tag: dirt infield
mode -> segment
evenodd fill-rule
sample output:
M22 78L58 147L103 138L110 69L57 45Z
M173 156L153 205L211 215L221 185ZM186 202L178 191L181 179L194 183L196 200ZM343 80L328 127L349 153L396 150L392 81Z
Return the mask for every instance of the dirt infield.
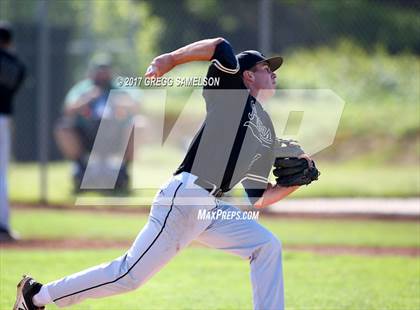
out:
M81 239L77 240L71 239L49 240L41 239L27 239L14 242L0 243L0 249L15 249L19 250L34 249L59 250L90 249L108 249L112 248L117 249L127 249L131 246L131 241L112 240L93 240ZM420 248L382 247L353 246L333 245L286 245L284 250L288 251L311 252L326 255L357 255L380 256L388 255L401 256L407 256L416 257L420 256ZM200 243L195 242L190 246L197 247L204 247Z
M355 213L339 213L341 212L334 213L330 212L326 213L321 212L317 213L297 212L276 212L269 209L260 210L262 217L279 218L316 219L337 219L344 220L342 219L355 220L388 220L392 221L396 220L401 221L420 221L420 217L416 215L392 214ZM129 207L119 206L115 207L91 206L80 206L58 205L50 205L21 204L17 205L13 205L12 209L51 210L56 210L74 212L89 212L125 214L141 214L148 215L151 209L147 206Z
M106 249L110 248L119 249L125 249L129 248L131 244L131 240L112 240L70 239L50 240L42 239L25 239L14 242L0 242L0 250L13 249L19 250L34 249L59 250L90 249ZM416 257L420 256L420 248L416 247L382 247L362 246L340 245L288 245L284 245L285 251L311 252L326 255L358 255L379 256L390 255ZM321 218L347 220L377 220L420 221L417 216L386 215L378 214L377 216L370 214L359 214L353 215L349 214L313 213L288 213L266 212L261 212L262 217L279 218L317 219ZM64 212L110 213L129 214L149 214L149 208L143 207L134 208L122 207L89 207L28 205L15 205L12 207L16 209L47 210L60 210ZM198 247L204 246L194 241L191 246Z

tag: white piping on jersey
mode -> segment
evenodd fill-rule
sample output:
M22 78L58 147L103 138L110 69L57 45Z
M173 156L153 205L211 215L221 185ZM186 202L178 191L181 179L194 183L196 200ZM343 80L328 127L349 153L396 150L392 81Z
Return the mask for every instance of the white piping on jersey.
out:
M249 169L247 170L251 170L250 169L255 162L263 156L259 153L257 153L252 160L249 166Z
M245 176L253 177L251 178L256 178L260 179L265 182L268 182L268 178L253 174L248 174Z
M230 69L223 66L217 59L213 59L212 62L218 69L222 71L230 74L234 74L238 72L240 68L239 66L239 62L237 60L236 62L237 64L235 69Z
M249 180L255 181L266 184L269 182L268 178L264 178L264 177L252 174L247 174L238 182L243 182L243 181L248 179Z

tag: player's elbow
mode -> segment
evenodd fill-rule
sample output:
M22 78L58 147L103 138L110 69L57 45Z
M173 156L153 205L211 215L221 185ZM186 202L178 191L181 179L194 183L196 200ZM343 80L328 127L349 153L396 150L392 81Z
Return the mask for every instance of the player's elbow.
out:
M213 39L212 38L213 44L214 48L215 47L222 43L228 43L228 42L225 38L221 37L217 37Z

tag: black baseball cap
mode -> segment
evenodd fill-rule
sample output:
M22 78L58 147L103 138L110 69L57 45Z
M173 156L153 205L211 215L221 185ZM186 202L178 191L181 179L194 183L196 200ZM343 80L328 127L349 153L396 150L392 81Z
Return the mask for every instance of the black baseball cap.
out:
M267 63L269 67L273 72L281 66L283 62L283 58L279 56L268 58L258 51L254 50L248 50L240 53L236 55L240 66L240 71L242 72L246 70L249 70L257 64L262 63Z

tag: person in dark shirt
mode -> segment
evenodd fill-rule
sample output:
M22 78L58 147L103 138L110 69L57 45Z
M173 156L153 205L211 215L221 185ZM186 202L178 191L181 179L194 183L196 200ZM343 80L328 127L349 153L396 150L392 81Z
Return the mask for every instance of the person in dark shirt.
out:
M119 87L114 79L114 74L110 57L103 54L93 58L90 63L87 77L74 85L68 92L65 98L62 116L57 122L54 133L56 142L64 157L74 162L73 176L74 188L75 192L80 191L83 178L87 169L88 162L101 123L108 128L109 138L114 137L115 148L109 147L95 153L100 153L102 157L97 166L104 173L98 177L109 174L112 165L107 164L107 159L112 158L120 146L118 143L123 137L131 132L131 119L139 107L139 91L126 92L123 88ZM128 165L133 159L133 139L129 138L127 151L124 155L122 166L119 170L115 188L119 190L128 190ZM115 98L110 105L108 98ZM110 97L111 91L114 94ZM116 112L120 111L121 116Z
M159 78L177 65L193 61L211 61L206 77L220 78L220 84L204 87L203 93L206 103L207 114L203 124L193 140L184 159L170 180L160 188L153 202L148 222L138 236L130 249L122 256L107 264L100 265L43 285L26 276L19 282L16 306L28 309L37 309L53 302L60 307L70 306L89 298L99 298L133 290L142 285L164 266L180 251L196 240L210 247L222 250L248 260L250 264L254 309L284 309L281 243L274 235L255 220L244 218L244 212L222 200L224 193L241 182L246 189L252 205L257 208L262 208L283 198L298 188L272 185L268 182L268 176L274 161L274 149L276 138L273 125L268 114L260 104L275 94L276 71L282 63L282 57L268 58L256 51L245 51L235 56L230 43L220 37L196 42L169 53L158 56L152 62L145 74L146 78Z
M9 160L10 146L10 134L11 118L13 111L13 99L16 93L22 84L25 74L25 70L24 66L17 56L12 53L12 48L13 34L10 25L6 22L0 22L0 241L12 241L17 238L16 234L12 232L9 220L9 208L7 182L7 172Z

